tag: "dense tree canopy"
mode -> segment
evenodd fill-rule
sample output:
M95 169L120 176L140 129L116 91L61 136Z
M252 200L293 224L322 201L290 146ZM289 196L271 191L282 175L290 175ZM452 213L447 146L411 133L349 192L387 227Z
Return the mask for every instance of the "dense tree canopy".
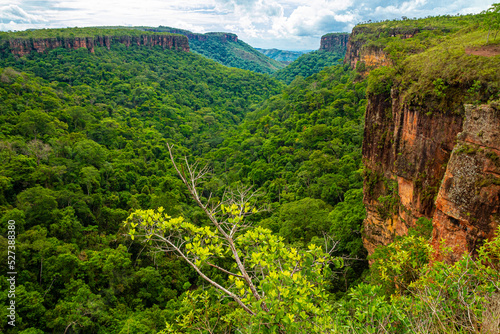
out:
M454 266L437 262L428 265L430 221L422 220L408 235L374 252L370 271L362 243L363 200L363 170L361 148L367 94L386 93L404 81L414 94L443 94L462 78L468 94L463 100L476 102L498 99L497 57L481 60L459 54L461 36L485 44L486 34L477 17L429 18L414 22L416 27L442 23L441 27L402 41L399 37L379 36L369 28L364 36L372 46L382 45L395 66L372 70L368 78L328 57L318 52L297 62L281 80L291 83L286 86L270 76L223 66L194 53L114 44L108 48L70 50L62 48L15 58L2 43L0 66L0 302L8 305L7 254L10 220L16 221L16 327L8 326L7 307L0 308L0 326L5 333L233 333L237 332L336 333L440 333L477 332L495 323L494 293L498 294L500 238L485 243L475 259L465 254ZM186 170L173 168L167 144L175 144L174 160L185 156L190 165L208 166L210 177L196 185L198 200L180 177ZM225 227L246 223L235 235L221 239L217 225L200 203L214 203ZM165 235L178 237L181 258L143 242L152 237L170 241ZM226 202L228 189L250 189L256 193L248 207ZM459 75L459 61L477 61L477 72ZM232 251L231 244L245 260L246 277ZM411 26L410 21L386 22L388 29Z

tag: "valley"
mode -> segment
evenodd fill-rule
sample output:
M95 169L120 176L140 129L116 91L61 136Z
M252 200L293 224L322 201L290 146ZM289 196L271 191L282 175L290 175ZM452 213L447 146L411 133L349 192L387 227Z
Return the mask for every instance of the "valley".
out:
M356 25L350 33L332 33L322 36L318 50L300 54L255 49L230 32L200 33L165 26L109 27L50 29L0 33L0 298L4 306L11 303L7 249L12 244L9 231L15 229L15 288L16 326L10 325L6 306L0 310L2 331L9 334L76 333L497 333L500 329L499 313L500 251L499 227L500 213L500 58L498 51L499 39L487 13L381 21ZM204 178L192 171L198 165Z

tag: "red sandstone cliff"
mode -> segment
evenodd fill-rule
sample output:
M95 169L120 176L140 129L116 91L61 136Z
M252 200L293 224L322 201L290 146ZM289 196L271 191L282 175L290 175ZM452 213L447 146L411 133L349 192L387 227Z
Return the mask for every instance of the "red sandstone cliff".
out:
M357 66L358 62L363 62L367 69L382 66L392 65L390 60L383 50L384 46L369 43L366 37L369 34L373 40L379 38L382 33L390 37L398 36L400 38L405 39L410 38L421 31L422 29L410 27L404 28L400 28L384 29L380 31L373 31L371 27L363 26L359 27L355 27L349 37L346 54L344 60L344 64L349 64L354 70Z
M500 105L496 104L475 106L469 105L465 107L465 120L462 131L458 135L458 141L452 153L435 203L436 209L433 218L433 245L437 252L437 258L442 260L443 256L439 250L440 244L453 250L446 258L453 261L464 252L474 253L485 239L492 240L495 231L500 222Z
M496 104L477 106L466 105L464 113L429 113L430 108L421 107L415 108L401 103L401 96L393 90L391 96L380 94L370 96L366 112L363 151L363 159L366 170L364 186L364 202L368 213L364 225L364 244L370 255L378 245L385 245L393 241L396 235L405 235L419 217L433 218L433 238L432 243L436 250L436 258L455 261L464 251L474 253L484 240L491 240L500 221L500 106ZM446 247L450 247L453 251L445 256L439 248L442 243Z
M127 46L134 45L152 47L157 45L161 46L165 49L173 49L189 52L189 43L185 36L165 34L145 35L137 36L107 36L85 37L72 37L50 38L31 39L23 38L10 39L9 44L11 52L16 55L23 56L35 51L40 53L60 47L71 49L76 49L84 47L93 53L96 46L104 46L110 49L112 43L121 43Z
M363 159L366 169L366 175L364 185L364 200L367 211L367 217L365 221L365 232L364 243L370 255L378 245L385 245L391 242L396 235L404 235L415 223L418 218L423 217L433 218L435 210L434 200L445 172L445 167L455 144L457 134L461 131L463 116L455 113L447 113L437 114L424 107L413 107L403 103L400 94L394 89L390 95L370 95L366 111L363 150Z
M349 37L349 33L331 33L333 34L328 34L321 37L320 47L319 50L334 52L340 47L344 48L347 47Z
M432 243L436 250L435 258L454 261L465 252L475 253L484 240L491 239L500 220L500 109L497 102L478 106L464 105L467 96L471 95L470 84L463 80L449 81L446 95L436 95L435 88L416 99L408 98L408 81L393 79L391 91L369 92L365 120L363 151L363 162L365 166L364 199L367 215L364 225L364 245L371 255L377 246L386 245L393 241L395 236L406 234L421 216L433 220L433 236ZM386 57L382 46L376 47L377 43L365 44L365 40L355 36L365 32L361 29L355 29L349 40L345 62L353 67L358 66L360 61L373 68L383 65L392 66L392 62ZM464 56L461 63L452 66L463 66L459 75L477 70L472 59ZM489 81L496 82L500 79L499 73L493 70ZM418 30L397 36L404 39L411 38ZM398 67L399 75L403 75L408 62ZM439 248L441 243L453 251L448 254ZM484 90L494 99L497 92ZM478 59L478 63L487 64L485 60ZM441 73L435 73L430 82L435 78ZM431 53L424 57L432 57Z

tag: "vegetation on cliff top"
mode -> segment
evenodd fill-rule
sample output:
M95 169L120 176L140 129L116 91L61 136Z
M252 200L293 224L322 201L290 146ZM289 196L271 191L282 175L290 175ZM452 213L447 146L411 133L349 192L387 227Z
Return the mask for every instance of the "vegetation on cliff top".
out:
M484 23L485 15L470 15L466 16L428 18L426 19L379 23L360 27L361 34L356 36L365 39L365 47L369 48L375 45L384 50L394 65L373 70L369 76L368 92L373 93L389 92L392 87L404 87L404 100L413 105L426 105L454 112L461 112L463 103L483 103L500 98L500 72L491 69L500 68L500 61L498 47L498 39L488 38L488 29ZM406 31L412 35L405 38L400 36L386 37L389 31L402 31ZM446 96L455 96L453 106L442 106ZM372 35L363 33L367 28Z
M56 38L92 37L103 36L130 36L153 35L166 35L164 34L182 36L178 34L163 32L162 33L146 31L136 29L102 28L98 28L70 28L48 29L39 29L20 31L5 33L7 32L0 32L0 38L5 40L18 38L25 39L33 38L33 39Z

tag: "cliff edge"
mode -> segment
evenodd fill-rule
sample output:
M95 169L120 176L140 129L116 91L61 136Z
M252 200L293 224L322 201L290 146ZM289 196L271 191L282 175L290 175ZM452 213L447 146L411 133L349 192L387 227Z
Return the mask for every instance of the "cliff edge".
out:
M338 52L339 48L343 49L347 47L348 42L349 38L349 33L331 33L329 34L323 35L321 38L319 51L320 50L321 51Z
M185 36L181 35L164 33L160 34L146 33L142 32L138 33L131 30L126 31L123 33L117 30L102 31L102 33L83 28L76 28L79 36L74 36L75 34L71 32L71 28L67 29L61 29L62 33L58 33L56 37L51 30L42 31L15 33L8 35L8 48L12 54L21 57L29 54L34 51L41 53L60 47L68 49L88 48L89 52L94 53L96 47L107 47L109 50L113 43L121 43L128 47L133 45L149 47L160 46L164 49L179 50L187 52L190 50L188 40ZM23 33L23 37L18 35Z
M433 18L434 22L424 19L406 23L403 28L388 24L364 25L354 29L348 42L345 63L358 70L362 62L364 71L369 71L363 147L363 160L365 168L364 189L364 203L368 214L364 223L364 245L371 255L377 246L390 244L396 236L404 235L422 218L433 219L433 244L436 250L436 258L455 261L464 251L474 253L483 242L492 238L499 221L500 193L499 147L500 125L498 106L500 99L500 73L494 69L500 68L500 58L495 54L480 55L469 50L480 50L485 48L487 34L474 25L474 16L459 18ZM465 28L459 25L468 20L473 23ZM453 252L448 252L439 245L450 246Z

